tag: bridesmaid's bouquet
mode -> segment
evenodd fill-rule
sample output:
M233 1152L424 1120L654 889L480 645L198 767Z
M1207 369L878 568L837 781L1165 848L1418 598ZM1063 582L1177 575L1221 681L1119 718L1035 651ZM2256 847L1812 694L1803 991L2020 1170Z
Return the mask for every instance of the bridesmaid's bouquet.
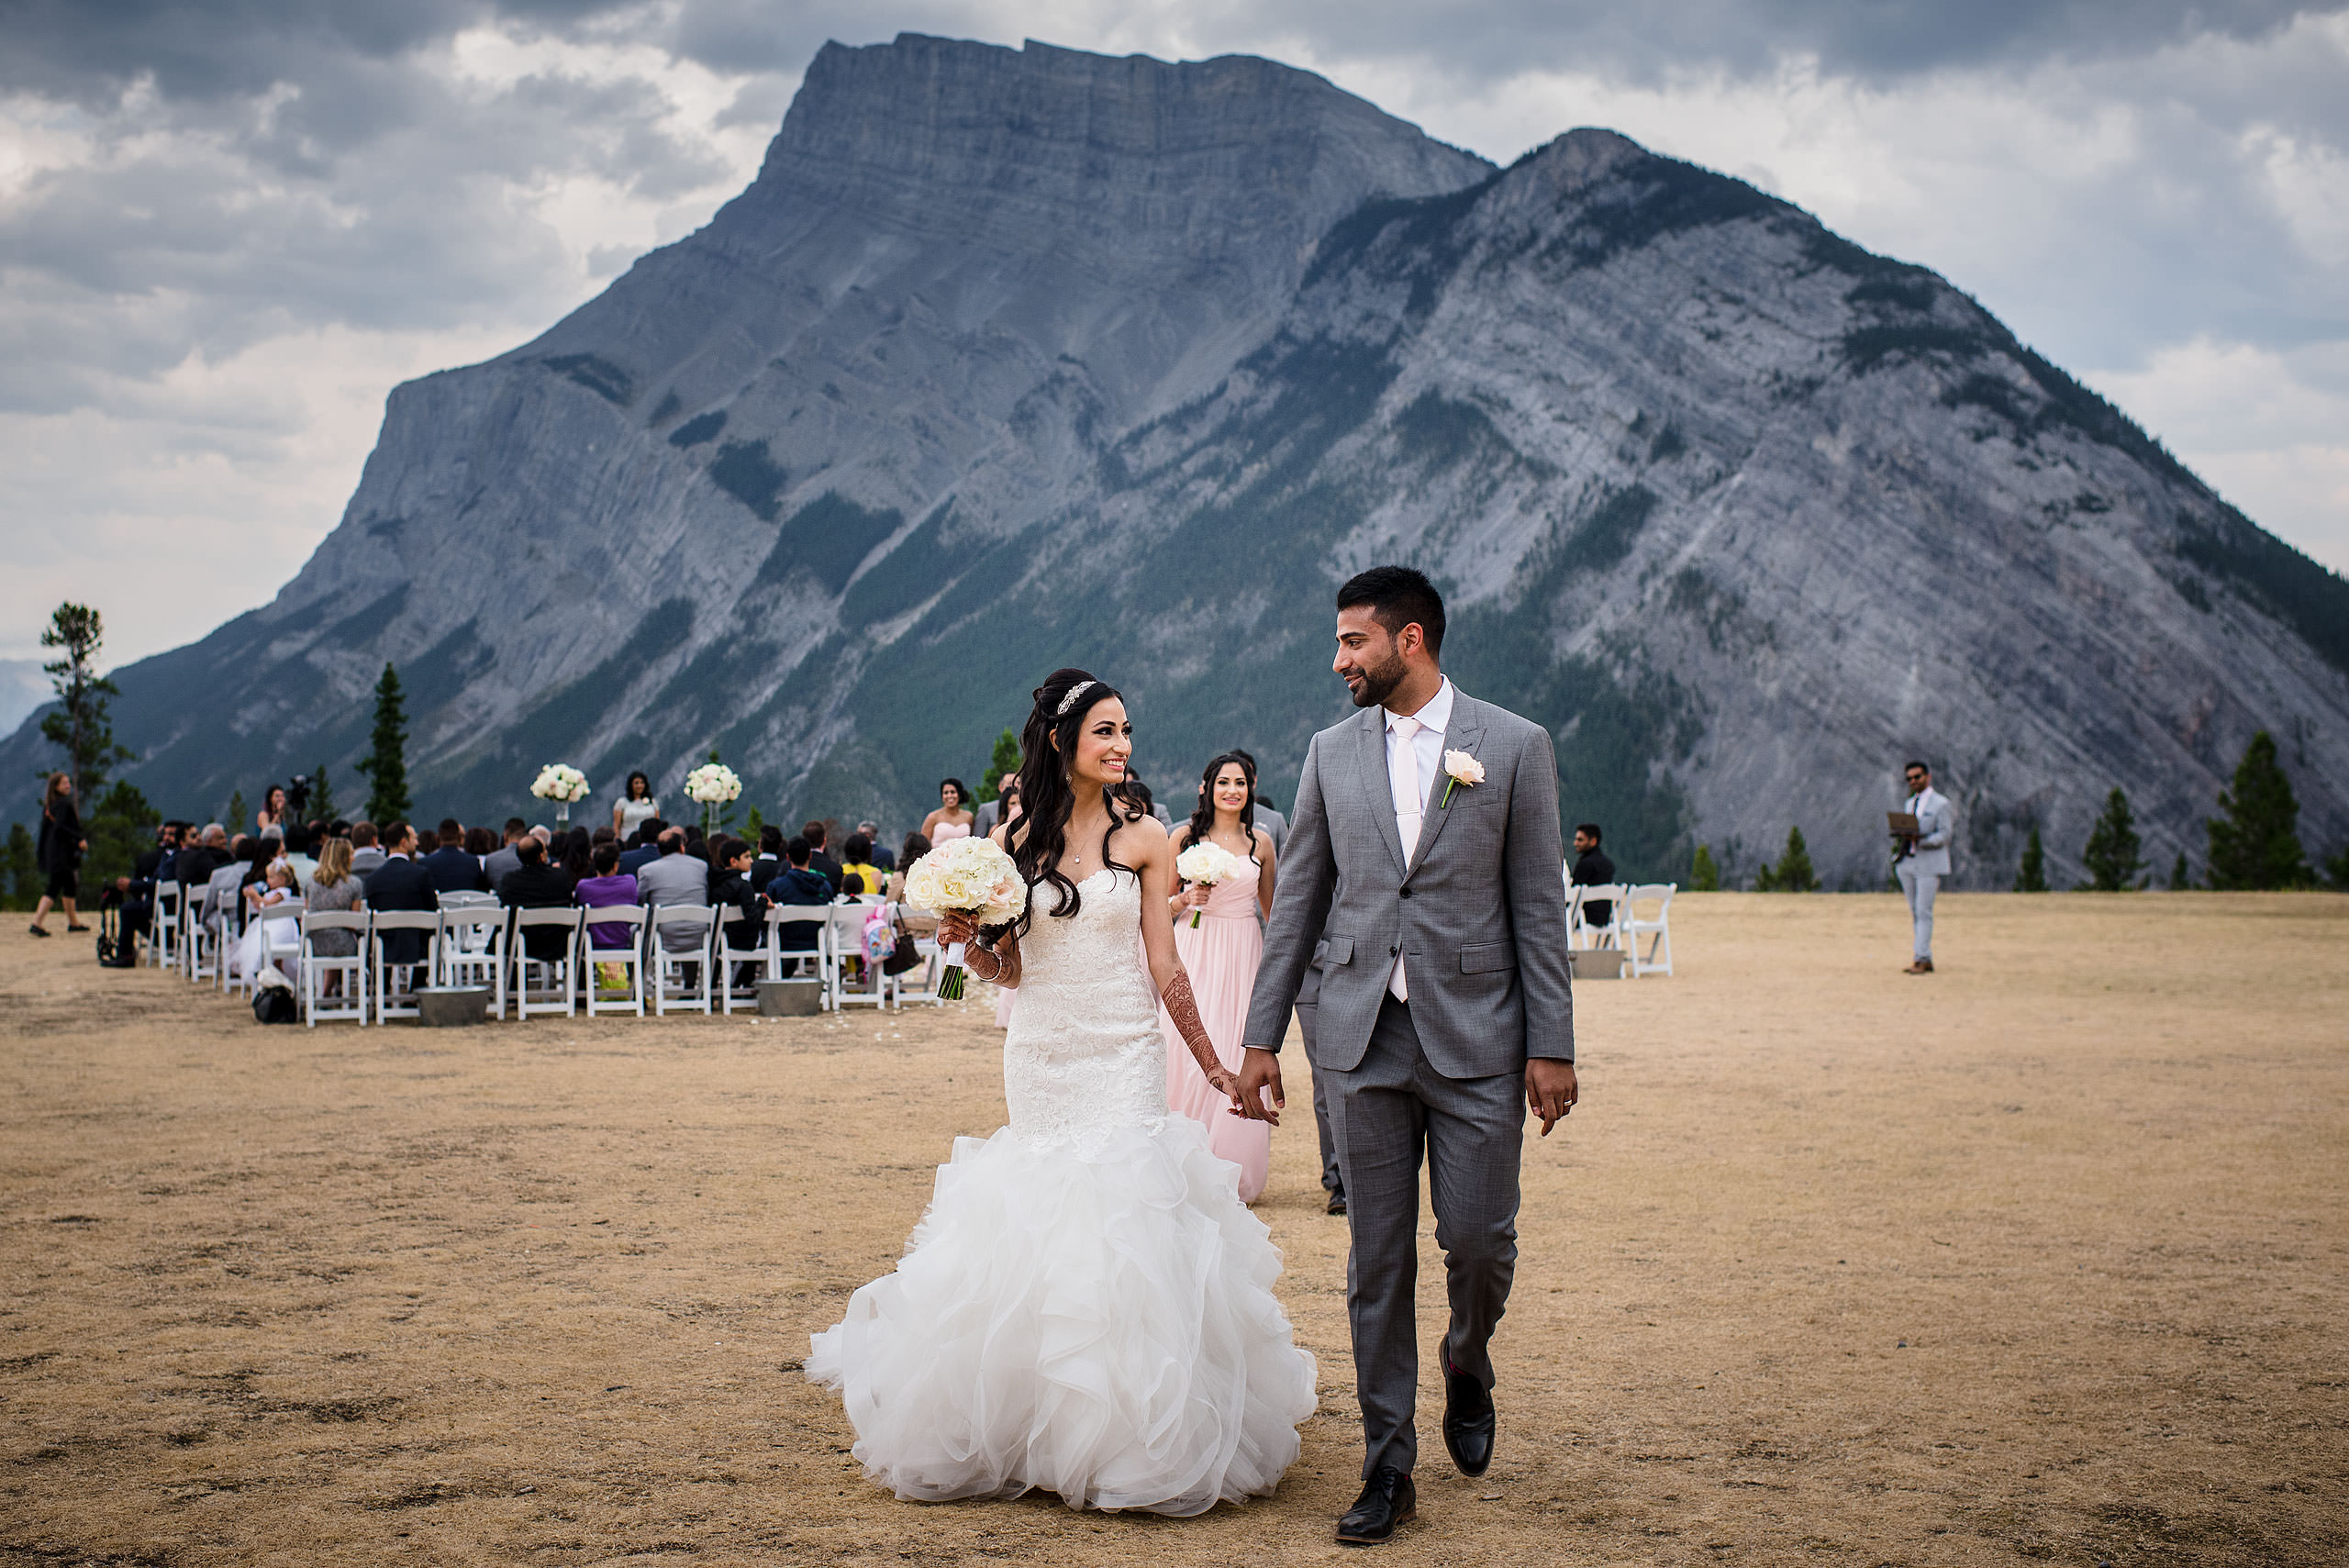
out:
M1254 868L1250 862L1210 841L1201 840L1182 851L1176 858L1176 871L1186 883L1209 887L1254 874ZM1189 926L1196 929L1199 926L1201 911L1195 907Z
M905 903L932 912L968 913L980 927L1004 926L1019 918L1027 906L1027 884L1008 853L988 838L974 837L943 841L919 859L906 875ZM963 994L965 944L950 944L937 995L944 999L959 999Z

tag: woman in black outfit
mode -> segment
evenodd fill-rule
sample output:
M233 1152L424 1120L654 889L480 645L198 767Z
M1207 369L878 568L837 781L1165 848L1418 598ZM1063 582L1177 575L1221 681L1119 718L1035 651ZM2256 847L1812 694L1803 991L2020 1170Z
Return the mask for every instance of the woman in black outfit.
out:
M52 775L45 791L37 851L38 865L46 877L46 887L28 927L34 936L50 937L44 923L53 901L62 904L70 932L82 932L91 929L79 921L76 907L79 863L88 847L74 803L72 779L61 771Z

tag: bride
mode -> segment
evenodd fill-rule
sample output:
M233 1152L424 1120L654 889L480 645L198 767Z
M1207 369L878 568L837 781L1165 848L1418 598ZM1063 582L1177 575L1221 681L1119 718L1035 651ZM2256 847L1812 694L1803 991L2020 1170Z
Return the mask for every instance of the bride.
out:
M1009 1125L985 1140L959 1138L896 1271L857 1290L841 1322L813 1338L806 1376L841 1394L866 1474L910 1501L1055 1492L1072 1507L1188 1515L1272 1490L1300 1448L1295 1427L1315 1409L1314 1360L1297 1347L1271 1288L1281 1263L1265 1227L1238 1201L1238 1167L1215 1156L1200 1123L1168 1112L1160 999L1206 1074L1239 1114L1237 1084L1212 1051L1163 917L1143 921L1141 909L1163 910L1176 883L1165 828L1113 804L1132 743L1119 694L1080 670L1060 670L1039 689L1022 736L1021 817L992 836L1010 851L1030 887L1022 919L969 951L972 973L1020 990L1004 1048ZM963 916L941 921L941 943L973 938Z

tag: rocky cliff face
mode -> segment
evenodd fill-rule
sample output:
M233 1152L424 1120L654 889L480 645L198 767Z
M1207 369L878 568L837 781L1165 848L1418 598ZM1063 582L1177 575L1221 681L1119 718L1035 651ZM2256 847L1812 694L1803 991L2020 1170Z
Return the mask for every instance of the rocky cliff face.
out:
M1536 716L1557 731L1569 817L1602 819L1626 872L1675 875L1698 839L1744 871L1799 822L1831 883L1878 884L1881 817L1904 755L1930 756L1962 808L1960 862L1973 885L2001 885L2032 822L2063 869L2111 784L2130 788L2159 860L2187 846L2252 730L2277 732L2317 844L2349 832L2349 588L2250 525L2138 431L1930 272L1868 255L1752 188L1582 130L1498 172L1306 74L1248 58L1185 65L911 38L818 55L756 183L695 237L645 258L601 297L511 355L400 387L345 521L273 605L121 675L120 728L152 794L191 814L324 758L347 780L384 659L412 690L411 768L424 811L504 815L545 760L576 762L602 786L639 764L673 782L715 743L770 810L915 813L943 773L972 773L1049 667L1085 662L1129 690L1154 784L1187 800L1189 769L1229 743L1255 749L1285 794L1310 731L1344 711L1324 662L1334 583L1361 563L1407 558L1449 583L1455 616L1446 660L1464 687Z

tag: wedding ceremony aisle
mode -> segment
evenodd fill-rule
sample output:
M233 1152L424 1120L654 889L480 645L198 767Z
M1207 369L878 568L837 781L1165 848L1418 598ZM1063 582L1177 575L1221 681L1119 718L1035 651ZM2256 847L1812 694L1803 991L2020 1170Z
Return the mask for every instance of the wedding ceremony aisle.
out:
M1343 1314L1344 1220L1322 1213L1306 1065L1293 1043L1261 1216L1287 1259L1278 1292L1319 1368L1320 1409L1276 1496L1189 1520L1074 1513L1052 1499L909 1507L862 1478L839 1406L797 1367L853 1287L893 1265L952 1134L987 1135L1005 1115L991 992L938 1009L798 1018L536 1019L488 1029L260 1028L247 1006L157 971L98 970L83 942L0 933L0 1564L805 1562L1324 1563L1361 1454ZM1683 894L1674 906L1676 976L1576 985L1583 1104L1555 1137L1527 1143L1517 1287L1497 1340L1498 1458L1473 1483L1443 1461L1432 1347L1445 1313L1431 1223L1422 1226L1420 1519L1386 1551L1432 1563L2328 1563L2349 1559L2340 1273L2349 1238L2349 898L2325 895L1944 895L1934 976L1910 977L1898 897Z

